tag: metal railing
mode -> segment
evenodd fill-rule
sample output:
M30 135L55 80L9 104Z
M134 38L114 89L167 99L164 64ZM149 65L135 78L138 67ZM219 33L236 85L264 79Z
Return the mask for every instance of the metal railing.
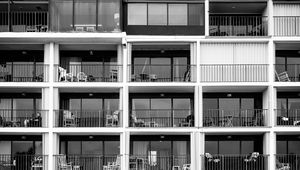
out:
M1 109L0 112L0 127L47 127L48 125L48 111L44 110L19 110L5 109Z
M56 82L121 82L122 80L122 65L110 64L70 64L66 68L59 66L58 65L54 66L56 74L55 73L55 78L54 78Z
M49 13L46 11L13 11L9 13L6 11L0 11L0 32L46 32L48 31L49 23Z
M276 169L281 170L299 170L300 168L300 155L298 154L278 154L274 155L276 156Z
M264 82L268 81L268 65L266 64L201 64L200 67L201 81L204 82Z
M281 126L300 126L300 110L298 109L290 109L292 110L286 109L275 109L276 125Z
M265 119L268 112L268 110L264 109L257 109L237 110L224 110L214 109L210 109L208 110L204 110L203 113L203 126L206 127L252 127L265 126Z
M22 64L8 63L0 64L0 82L47 82L49 73L48 74L49 65L43 64Z
M210 36L267 36L268 34L268 26L267 17L261 16L210 16L209 19L209 30Z
M121 170L121 156L119 155L88 155L90 154L84 155L66 155L60 154L62 155L54 155L55 169L56 170L66 169L81 170L95 170L112 169Z
M192 110L176 109L162 109L144 110L141 109L137 110L131 110L130 113L131 117L130 118L130 127L193 127L194 125L194 119L193 112Z
M286 72L285 76L286 78L286 80L283 80L285 81L300 82L300 64L275 64L275 71L276 69L275 76L275 81L282 81L280 77L276 77L279 75L284 72Z
M146 155L130 155L129 160L129 169L132 170L137 170L135 169L142 170L167 170L184 169L184 167L188 167L190 170L190 156L188 155L176 155L164 156L150 155L144 156Z
M274 16L274 36L300 36L300 16Z
M260 155L256 158L251 158L251 156L249 155L223 155L219 154L217 155L212 155L212 157L208 158L207 157L203 155L201 156L203 161L204 170L267 170L268 155Z
M137 64L133 65L128 65L129 71L129 82L195 82L196 80L195 74L196 72L196 66L194 65L176 65L150 64L152 65L146 64Z
M122 126L122 111L120 110L56 110L54 111L55 115L54 119L55 121L55 127L118 127Z
M46 155L37 155L19 154L15 155L7 154L1 154L0 157L0 169L7 170L5 169L14 170L27 170L40 169L47 170L48 168L48 156Z

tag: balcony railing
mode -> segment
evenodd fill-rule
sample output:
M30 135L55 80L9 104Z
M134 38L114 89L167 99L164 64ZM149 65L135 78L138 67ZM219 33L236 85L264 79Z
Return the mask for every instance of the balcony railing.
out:
M64 155L60 154L62 155L56 155L54 156L55 166L55 170L67 169L67 170L71 169L76 170L101 170L110 169L121 170L121 156L119 155L111 155L107 156L99 155Z
M156 110L158 109L152 110L144 110L138 109L140 110L131 110L130 115L131 113L130 126L133 127L193 127L194 125L194 119L193 112L192 110L176 109L164 109Z
M281 170L299 170L300 168L300 155L298 154L277 154L276 157L276 169Z
M142 155L131 155L129 159L129 169L132 170L165 170L174 169L172 170L179 169L190 169L190 156L188 155L179 155L163 156L151 155L149 154L148 156Z
M120 110L68 110L56 110L55 113L55 127L118 127L122 126L122 111Z
M204 127L254 127L265 126L265 118L267 114L268 110L262 109L257 109L237 110L229 110L209 109L211 110L206 110L204 111L203 124Z
M274 35L277 36L300 36L300 16L274 16Z
M210 16L209 18L209 22L210 26L209 28L210 36L267 36L268 34L268 26L267 17L261 16Z
M46 155L25 155L21 154L19 155L1 154L0 157L0 169L7 170L5 169L14 170L27 170L40 169L47 170L48 168L48 156Z
M48 65L42 64L23 64L5 63L3 64L4 63L0 64L0 82L47 82L48 80Z
M202 157L204 161L203 163L204 165L204 170L267 170L268 155L263 155L259 154L257 157L253 157L249 155L211 155L211 157L203 156Z
M17 110L5 109L1 109L0 112L0 127L33 127L31 128L38 127L47 127L48 123L48 111L44 110Z
M6 11L0 11L0 32L44 32L48 31L49 22L48 17L49 19L49 15L47 11L14 11L9 13Z
M118 82L122 81L122 67L121 65L111 64L104 64L106 65L100 64L71 64L66 68L57 65L55 66L56 74L55 80L59 82Z
M275 110L276 118L277 118L276 121L278 126L300 126L300 110L298 109L290 109L292 110L284 109L277 109Z
M275 70L276 68L275 75L275 81L285 81L290 82L288 81L296 82L300 82L300 64L275 64Z
M132 82L194 82L195 80L195 76L196 66L192 65L171 65L155 64L157 65L151 64L152 65L146 64L142 64L140 65L136 64L134 65L129 65L129 81Z
M204 82L264 82L268 81L268 65L266 64L223 64L225 65L219 64L204 64L200 66L201 77L201 81Z

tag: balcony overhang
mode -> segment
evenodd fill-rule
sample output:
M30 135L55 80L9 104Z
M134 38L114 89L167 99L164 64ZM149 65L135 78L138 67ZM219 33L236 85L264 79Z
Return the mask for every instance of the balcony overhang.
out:
M19 33L13 32L3 32L1 33L0 34L0 43L19 43L17 44L24 43L48 43L52 42L59 43L64 43L69 44L73 43L75 44L79 42L82 43L86 43L91 44L95 43L108 44L120 44L122 43L122 39L127 35L123 32L124 33L61 33L45 32L47 33L38 32L30 33L26 32L22 33L18 32Z
M77 86L70 86L70 84L68 83L63 83L61 83L66 85L64 86L59 86L59 92L64 93L75 93L73 92L80 93L119 93L119 91L122 86L118 87L108 86L108 83L102 83L101 87L100 85L94 85L99 83L84 83L87 85L83 86L80 86L84 84L79 83L79 85Z
M130 85L129 90L130 93L193 93L195 88L195 87L193 83L176 83L170 82L172 83L130 83L133 85ZM179 85L180 84L182 85Z
M268 87L268 85L256 85L254 84L250 86L248 82L247 85L243 85L237 86L236 83L232 83L236 85L225 85L225 83L222 83L222 85L216 85L210 84L207 86L203 86L203 92L237 92L261 92L265 91Z

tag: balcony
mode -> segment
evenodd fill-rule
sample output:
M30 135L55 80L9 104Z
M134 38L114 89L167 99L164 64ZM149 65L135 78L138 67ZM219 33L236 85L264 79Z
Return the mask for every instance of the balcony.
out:
M61 154L59 155L54 155L55 169L55 170L68 169L80 170L81 169L86 170L107 169L118 169L118 170L122 169L121 166L121 156L119 155L112 155L108 156L100 155L65 155Z
M108 110L56 110L55 113L55 127L120 127L122 124L122 111L118 110L114 111Z
M254 153L259 153L257 152L253 152L252 154L248 155L224 155L220 154L216 155L212 155L208 153L204 156L201 157L204 159L204 170L267 170L268 155L264 155L258 154L260 155L254 155Z
M0 64L0 82L47 82L48 80L48 70L49 66L45 64L25 64L7 63L4 63Z
M203 82L264 82L268 81L268 65L266 64L202 64L201 66L200 64L201 80Z
M17 155L5 154L1 154L0 157L0 169L10 169L25 170L40 169L47 170L48 168L48 156L46 155L27 155L29 154L23 155Z
M209 19L210 26L209 29L209 35L212 36L267 36L268 34L268 26L267 17L261 16L210 16Z
M300 155L298 154L276 154L276 169L280 169L285 170L283 169L290 170L296 170L300 169Z
M56 82L121 82L122 80L122 67L121 65L111 64L69 64L67 68L63 68L63 67L57 65L55 66L56 74L56 79L55 77Z
M205 127L256 127L265 126L265 118L268 112L268 110L264 109L259 109L239 110L224 110L214 109L204 110L203 125Z
M47 32L49 28L49 13L46 11L14 11L9 13L6 11L0 11L0 32Z
M131 73L131 76L129 80L131 82L196 82L194 74L196 71L196 66L194 65L173 65L153 64L146 64L140 65L137 64L128 66L129 70L129 73Z
M139 155L131 155L129 159L129 169L132 170L137 170L135 169L142 170L159 170L178 169L190 169L190 156L188 155L177 155L163 156L159 156L152 154L147 155L149 156Z
M149 110L144 109L146 110L138 109L140 110L132 110L130 111L131 119L130 127L193 127L194 125L194 118L192 110L169 109L163 109L157 110L159 109Z
M300 36L300 16L274 16L274 36Z
M277 118L276 121L278 126L300 126L300 110L298 109L289 110L285 109L277 109L275 110L276 118Z
M275 67L276 71L275 72L275 81L284 82L300 82L300 64L276 64Z
M0 112L0 127L26 127L30 128L43 127L47 127L48 123L48 111L44 110L15 110L5 109L1 109Z

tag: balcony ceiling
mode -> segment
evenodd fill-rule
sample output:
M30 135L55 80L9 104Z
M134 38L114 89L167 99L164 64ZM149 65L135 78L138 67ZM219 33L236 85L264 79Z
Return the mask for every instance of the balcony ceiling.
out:
M44 45L42 44L0 44L0 50L44 50Z
M152 44L134 44L132 49L135 50L163 50L161 49L166 50L190 50L190 45L188 44L174 45L176 44L154 44L156 45Z
M82 87L63 87L58 89L62 93L75 93L73 92L80 93L119 93L119 88L113 87L88 87L90 88Z
M226 92L224 93L229 92L229 93L232 92L262 92L266 90L267 88L267 86L205 86L207 87L203 87L203 92Z
M60 50L78 51L78 50L82 51L83 50L117 50L117 45L113 44L64 44L60 45Z
M241 3L233 2L231 3L219 2L217 3L210 3L210 8L209 12L212 14L262 14L265 9L267 6L267 4L265 3L261 3L249 2Z
M130 93L192 93L194 92L194 88L193 86L187 87L189 86L184 87L172 86L167 87L155 86L138 86L134 87L130 87L129 89Z
M9 88L3 87L5 88L0 88L0 93L42 93L42 89L40 88L27 88L25 87L19 88L7 87Z

